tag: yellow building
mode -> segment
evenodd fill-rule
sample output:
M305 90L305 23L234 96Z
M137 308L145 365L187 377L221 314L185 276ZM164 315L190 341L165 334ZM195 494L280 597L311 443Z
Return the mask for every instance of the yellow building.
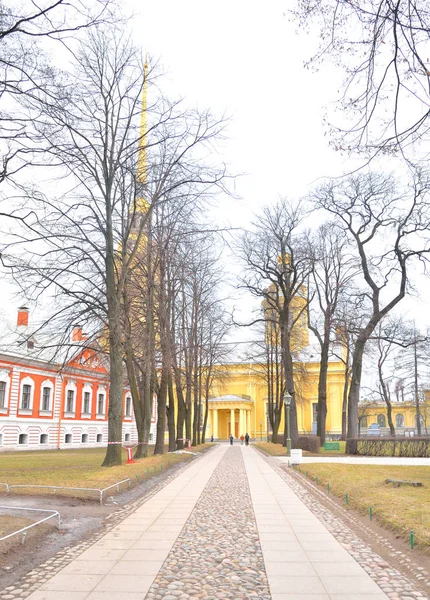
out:
M387 407L385 402L367 402L365 401L359 404L360 432L364 435L372 424L378 424L382 435L388 435L390 433L387 416ZM392 401L392 418L395 429L396 435L406 435L417 432L417 419L415 403L410 399L405 401ZM420 407L421 433L427 435L430 430L430 394L426 389L424 399L420 401Z
M212 396L209 401L209 415L206 435L209 439L212 435L216 439L227 439L231 432L236 438L247 432L252 438L265 439L270 433L268 414L267 386L264 380L263 365L248 363L223 365L219 367L219 378L215 377L212 387ZM299 434L311 434L316 432L316 411L318 396L319 363L315 362L297 363L296 384L296 397ZM327 433L337 435L341 434L342 402L344 379L344 364L340 361L329 362L327 393ZM284 429L283 418L278 432L282 434Z

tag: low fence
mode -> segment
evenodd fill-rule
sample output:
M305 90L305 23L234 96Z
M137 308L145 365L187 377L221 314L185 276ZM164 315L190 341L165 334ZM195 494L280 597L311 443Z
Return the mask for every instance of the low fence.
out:
M363 438L347 439L346 444L346 453L351 454L367 456L379 456L408 457L423 458L430 457L430 437L420 437L402 438L394 437L386 438Z
M308 480L317 486L322 486L325 490L327 495L333 494L339 498L344 498L345 505L357 509L361 512L366 511L371 522L375 516L385 525L392 529L392 524L388 523L386 517L381 517L372 505L367 505L363 502L355 499L349 492L342 493L336 489L336 481L334 486L328 481L322 481L318 475L314 476L302 466L293 464L291 467L294 471L297 471ZM411 529L407 531L406 527L400 530L404 537L408 537L410 550L413 550L416 544L419 544L424 551L429 552L429 544L428 537L424 538L416 535L415 531ZM391 480L385 480L386 485ZM311 464L307 467L310 471Z
M21 543L24 544L28 530L37 526L51 519L56 518L57 520L57 529L60 530L60 515L57 511L44 509L26 508L6 506L0 506L0 510L7 510L33 512L46 513L50 513L48 516L34 523L9 534L0 538L0 542L4 541L15 536L22 534L22 538Z
M6 493L10 493L15 489L35 489L52 490L55 495L58 490L65 491L83 491L97 494L101 505L103 502L103 498L105 493L114 488L119 493L121 485L126 484L130 487L131 483L131 479L127 478L103 489L95 488L72 487L60 486L47 486L43 485L21 484L15 484L9 485L5 483L0 484L6 486Z

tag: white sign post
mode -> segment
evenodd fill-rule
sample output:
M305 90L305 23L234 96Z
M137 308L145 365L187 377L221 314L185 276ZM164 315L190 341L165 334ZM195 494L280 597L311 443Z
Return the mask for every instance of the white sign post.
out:
M290 460L292 465L299 464L303 463L302 462L302 449L291 449L291 453Z

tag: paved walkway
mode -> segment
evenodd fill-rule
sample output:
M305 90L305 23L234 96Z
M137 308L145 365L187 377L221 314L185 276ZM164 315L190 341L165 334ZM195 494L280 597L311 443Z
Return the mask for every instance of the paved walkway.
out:
M291 489L287 482L251 447L219 446L197 459L188 468L93 545L27 597L31 600L311 600L382 600L393 596L385 594L382 590ZM426 598L416 593L395 598Z

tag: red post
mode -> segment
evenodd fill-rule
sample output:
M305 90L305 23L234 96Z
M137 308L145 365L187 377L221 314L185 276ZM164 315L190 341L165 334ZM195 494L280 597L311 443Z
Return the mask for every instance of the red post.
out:
M132 464L136 462L132 457L132 452L133 448L132 447L128 447L126 448L127 452L127 460L125 464Z

